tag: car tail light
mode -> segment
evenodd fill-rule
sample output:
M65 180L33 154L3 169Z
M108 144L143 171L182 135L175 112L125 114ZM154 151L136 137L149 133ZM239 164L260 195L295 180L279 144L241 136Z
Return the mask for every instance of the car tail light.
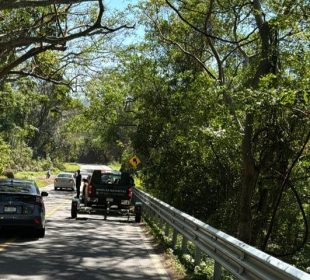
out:
M132 187L129 187L127 192L128 196L128 198L132 198Z
M93 191L93 186L90 184L89 184L87 189L88 195L92 195Z
M36 224L40 224L40 219L38 218L34 218L34 223Z

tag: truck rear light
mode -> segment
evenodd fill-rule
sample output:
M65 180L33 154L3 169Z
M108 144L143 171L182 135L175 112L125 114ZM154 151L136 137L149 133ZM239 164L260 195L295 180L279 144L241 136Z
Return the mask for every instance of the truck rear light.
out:
M89 184L87 189L88 193L88 195L92 195L93 191L93 186L90 184Z
M128 198L132 198L132 187L129 187L128 189L128 193L126 194L128 194Z

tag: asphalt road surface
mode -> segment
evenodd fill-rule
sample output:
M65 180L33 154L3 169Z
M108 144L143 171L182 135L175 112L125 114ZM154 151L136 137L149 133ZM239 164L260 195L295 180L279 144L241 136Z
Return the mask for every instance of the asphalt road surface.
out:
M75 279L102 279L151 279L171 279L162 265L161 256L156 254L149 239L144 235L142 225L134 223L134 216L128 222L126 217L116 216L111 216L106 220L100 215L79 214L78 219L71 219L70 214L71 200L75 193L68 191L54 191L52 185L41 190L49 191L49 196L45 198L45 203L47 215L46 234L44 238L38 239L33 238L30 233L24 231L16 232L0 232L0 279L27 279L32 280L63 279L68 280Z

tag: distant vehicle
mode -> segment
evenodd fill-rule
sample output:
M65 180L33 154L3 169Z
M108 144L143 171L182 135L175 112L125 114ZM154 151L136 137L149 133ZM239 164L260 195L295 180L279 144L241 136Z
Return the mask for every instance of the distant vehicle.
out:
M75 178L74 174L73 173L65 172L61 172L63 173L59 173L54 180L54 188L55 190L60 189L69 189L73 191L74 191L76 187Z
M36 237L41 238L45 237L45 205L44 207L43 197L49 196L47 192L40 192L35 182L30 180L10 179L0 179L0 228L22 228L20 229L28 228L34 230Z

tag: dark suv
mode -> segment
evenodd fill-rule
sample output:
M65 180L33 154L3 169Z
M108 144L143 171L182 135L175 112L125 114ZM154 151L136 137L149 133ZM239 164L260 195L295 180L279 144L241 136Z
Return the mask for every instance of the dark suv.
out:
M43 200L43 197L48 195L48 193L44 191L40 193L39 189L34 181L14 179L0 179L0 228L10 228L14 227L23 228L30 228L34 230L36 237L44 237L45 233L45 208Z

